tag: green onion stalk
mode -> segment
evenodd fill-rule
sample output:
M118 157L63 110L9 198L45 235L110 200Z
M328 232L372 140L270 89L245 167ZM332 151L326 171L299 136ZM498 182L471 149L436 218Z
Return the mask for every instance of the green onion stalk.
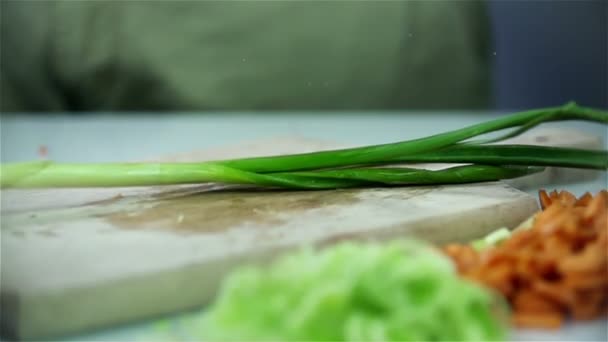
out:
M331 189L357 187L467 183L515 178L538 172L549 166L604 170L608 169L608 151L522 145L492 145L492 143L516 136L542 123L556 121L579 120L608 125L608 112L579 106L574 103L569 103L562 106L525 111L463 128L413 140L354 148L288 155L190 163L56 163L49 161L38 161L19 163L8 163L0 165L0 187L5 188L103 187L122 187L205 183L209 182L292 189ZM401 166L413 163L444 163L457 165L437 170L429 170ZM491 133L506 130L512 129L498 138L470 140Z

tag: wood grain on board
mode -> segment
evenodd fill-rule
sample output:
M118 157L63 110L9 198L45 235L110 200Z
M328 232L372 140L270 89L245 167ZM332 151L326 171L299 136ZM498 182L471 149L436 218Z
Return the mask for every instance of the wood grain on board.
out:
M223 276L234 267L245 262L263 262L279 254L305 244L325 245L346 239L387 239L410 236L438 243L471 240L501 226L514 227L538 210L536 199L504 183L497 182L466 185L338 190L330 191L278 191L222 188L211 184L188 186L101 189L2 190L1 290L2 328L4 333L23 339L49 337L147 318L202 306L212 298ZM299 139L284 138L246 144L233 147L166 157L161 160L189 161L301 152L339 147L335 144ZM534 184L556 181L556 171L534 180ZM578 143L593 144L593 137L577 137ZM565 143L561 134L560 142L572 147L576 139Z

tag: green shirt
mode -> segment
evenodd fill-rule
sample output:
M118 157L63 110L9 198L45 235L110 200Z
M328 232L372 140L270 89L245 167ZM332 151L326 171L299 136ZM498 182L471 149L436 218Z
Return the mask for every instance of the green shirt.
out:
M183 110L350 110L437 108L476 108L487 106L490 92L490 59L487 19L483 2L442 1L74 1L7 1L2 3L1 108L6 111Z

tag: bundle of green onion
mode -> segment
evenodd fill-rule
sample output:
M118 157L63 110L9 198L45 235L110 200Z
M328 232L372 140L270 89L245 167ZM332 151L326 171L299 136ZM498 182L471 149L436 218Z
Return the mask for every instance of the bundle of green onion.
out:
M468 127L423 138L394 143L338 150L279 156L249 158L209 162L187 163L133 163L67 164L42 161L2 164L0 171L0 184L1 188L62 187L97 187L190 184L212 182L296 189L328 189L390 185L410 185L464 183L477 182L514 178L542 171L545 166L553 166L607 170L608 166L608 151L522 145L492 145L492 143L516 136L544 122L572 120L580 120L608 124L608 112L579 106L572 102L562 106L525 111ZM466 164L434 171L400 167L399 164L420 162ZM469 139L506 129L513 130L495 139L475 140Z

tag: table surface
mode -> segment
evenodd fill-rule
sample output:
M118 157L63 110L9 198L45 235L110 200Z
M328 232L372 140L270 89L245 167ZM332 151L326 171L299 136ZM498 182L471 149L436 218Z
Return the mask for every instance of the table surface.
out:
M505 114L500 113L430 112L376 112L278 113L180 113L162 114L144 113L112 114L98 113L83 115L22 115L16 116L3 114L0 118L0 161L5 162L23 161L37 159L40 146L47 147L49 158L56 161L85 162L126 161L207 148L253 140L277 137L300 137L353 144L368 144L385 143L421 137L492 119ZM512 339L519 340L604 341L608 340L606 320L570 325L558 332L552 333L529 330L516 332ZM139 337L149 340L153 322L142 322L136 324L93 332L89 334L67 337L66 340L133 340ZM546 188L566 189L579 195L587 191L595 192L607 186L606 172L594 181L575 184L554 184ZM547 126L572 127L603 137L604 145L608 147L608 131L601 125L577 122L547 124Z

